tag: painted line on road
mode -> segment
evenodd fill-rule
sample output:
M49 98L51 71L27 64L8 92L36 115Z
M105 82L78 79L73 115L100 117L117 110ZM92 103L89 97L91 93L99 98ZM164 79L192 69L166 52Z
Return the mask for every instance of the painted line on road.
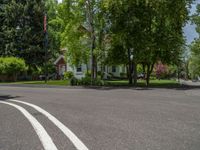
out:
M20 103L27 105L33 108L44 115L58 127L69 139L74 145L77 149L78 150L89 150L79 138L68 128L61 122L52 115L40 107L36 105L26 102L12 99L8 100L10 101Z
M31 115L27 110L22 107L15 104L10 103L2 101L0 101L0 103L9 105L15 107L17 109L26 117L33 127L39 138L45 150L57 150L57 148L55 144L53 142L51 138L47 132L42 125L38 122L36 118Z

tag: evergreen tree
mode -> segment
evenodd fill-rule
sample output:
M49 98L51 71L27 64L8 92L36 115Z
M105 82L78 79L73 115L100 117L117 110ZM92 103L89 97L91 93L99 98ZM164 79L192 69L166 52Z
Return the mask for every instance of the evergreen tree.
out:
M12 56L14 56L19 57L25 59L26 63L30 66L34 67L43 65L44 61L44 50L43 46L44 44L43 21L44 11L45 5L43 0L9 0L9 2L6 2L3 7L3 21L1 29L4 39L4 47L1 51L1 55Z

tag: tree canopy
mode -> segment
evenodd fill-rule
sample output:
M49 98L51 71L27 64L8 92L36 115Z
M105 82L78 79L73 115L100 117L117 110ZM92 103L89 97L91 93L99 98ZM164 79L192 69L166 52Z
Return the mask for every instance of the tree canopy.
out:
M200 5L197 5L197 9L196 13L192 16L192 20L196 25L196 32L197 32L199 37L194 40L190 46L191 54L190 62L189 63L189 67L190 73L192 77L193 78L197 78L195 77L200 76Z
M0 9L0 22L2 25L0 28L0 56L16 56L24 59L29 66L43 66L44 62L44 44L43 21L45 11L48 16L48 60L53 60L60 53L60 49L67 49L66 55L71 64L77 66L83 63L86 64L91 71L91 78L97 78L97 70L104 72L105 66L113 64L118 65L125 65L128 69L129 82L132 83L132 77L135 84L137 81L137 65L141 65L146 76L148 86L149 79L155 63L159 61L165 64L178 64L181 58L185 41L183 33L183 28L188 19L189 7L193 0L179 0L171 1L161 0L157 1L141 0L63 0L62 4L54 0L1 0ZM193 21L197 24L197 31L199 31L199 14L197 14Z
M27 64L31 66L42 65L44 61L43 39L43 21L44 9L45 5L43 0L34 0L30 1L26 0L12 0L8 1L8 0L3 3L4 4L1 3L1 28L0 33L1 31L1 37L0 38L3 38L2 47L1 45L0 55L3 56L14 56L22 58L26 61Z

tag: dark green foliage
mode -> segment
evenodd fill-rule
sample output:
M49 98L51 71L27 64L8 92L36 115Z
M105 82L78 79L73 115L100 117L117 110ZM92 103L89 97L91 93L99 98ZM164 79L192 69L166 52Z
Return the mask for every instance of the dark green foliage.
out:
M85 77L79 80L78 81L78 85L83 85L88 86L92 85L93 86L101 86L105 85L104 81L99 78L95 79L93 79L90 77Z
M70 80L70 85L73 86L77 86L78 84L78 79L74 77L73 76Z
M196 30L199 36L199 38L195 39L195 41L190 45L191 55L190 61L189 64L189 68L191 76L193 79L198 78L196 77L200 76L200 4L198 5L197 6L197 11L194 15L192 19L193 19L193 21L196 25Z
M48 34L49 38L48 39L48 43L49 57L52 57L50 58L55 59L57 56L61 47L61 32L63 29L62 25L59 21L58 12L58 5L57 0L46 0L45 2L46 6L48 21Z
M74 77L74 76L73 72L69 71L68 71L64 73L64 78L65 80L69 80Z
M12 76L12 79L15 80L16 80L17 75L18 73L26 71L27 68L24 60L22 59L17 58L13 57L0 57L0 79L1 77L0 81L1 79L2 81L4 76L8 76L8 77Z
M81 79L80 79L78 83L80 85L91 85L91 80L92 82L91 77L86 77Z
M44 9L44 1L42 0L10 0L3 4L0 5L4 8L1 14L3 16L3 20L1 26L1 38L2 36L4 40L3 42L3 46L1 47L0 54L2 56L16 56L24 59L28 65L33 66L42 66L44 62L44 52L43 48L44 42L43 23Z
M161 61L165 63L172 64L178 64L179 61L182 54L182 47L184 43L183 28L188 18L188 8L193 0L181 0L169 1L163 0L157 1L135 0L130 1L128 0L115 1L109 0L105 0L105 7L107 19L110 27L110 35L112 38L111 47L108 53L108 59L113 63L117 63L128 64L129 76L129 82L132 83L132 73L134 73L134 78L137 78L136 72L137 64L142 64L147 75L147 86L149 83L149 78L154 66L157 61ZM131 54L133 59L130 59Z

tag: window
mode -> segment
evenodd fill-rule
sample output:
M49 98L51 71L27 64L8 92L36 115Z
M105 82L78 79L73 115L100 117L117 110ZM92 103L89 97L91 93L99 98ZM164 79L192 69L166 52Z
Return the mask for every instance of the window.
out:
M112 66L112 72L116 72L116 66Z
M82 72L82 66L80 64L77 68L77 72Z

